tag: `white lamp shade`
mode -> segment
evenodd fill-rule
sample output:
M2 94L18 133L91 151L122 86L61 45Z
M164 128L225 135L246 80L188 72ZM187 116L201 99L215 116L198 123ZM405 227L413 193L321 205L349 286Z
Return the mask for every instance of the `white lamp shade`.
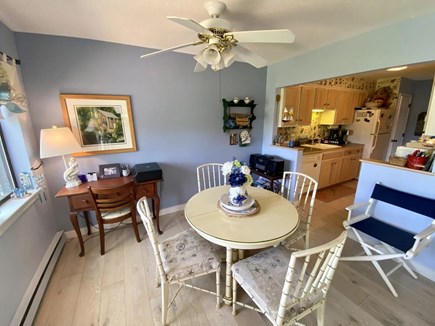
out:
M40 157L45 158L65 155L83 151L69 128L65 127L58 128L54 127L49 129L42 129L40 135Z
M211 65L218 65L221 60L221 56L219 51L216 45L213 44L204 49L203 56L204 61L208 64Z

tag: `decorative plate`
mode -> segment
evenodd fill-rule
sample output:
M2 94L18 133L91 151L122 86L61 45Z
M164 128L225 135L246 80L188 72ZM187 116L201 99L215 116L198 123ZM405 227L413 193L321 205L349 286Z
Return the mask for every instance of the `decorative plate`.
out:
M228 195L228 193L221 195L220 202L221 206L226 209L232 211L243 211L249 209L254 203L254 199L250 196L248 194L248 197L244 205L238 206L233 205L229 200Z

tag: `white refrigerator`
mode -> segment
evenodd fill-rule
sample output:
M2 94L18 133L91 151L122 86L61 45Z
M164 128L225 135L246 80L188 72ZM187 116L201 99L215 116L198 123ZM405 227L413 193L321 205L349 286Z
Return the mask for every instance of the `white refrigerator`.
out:
M379 109L375 109L373 110L356 110L353 124L348 127L349 133L347 140L352 143L364 144L362 159L371 159L384 160L387 152L390 141L390 136L393 118L391 110Z

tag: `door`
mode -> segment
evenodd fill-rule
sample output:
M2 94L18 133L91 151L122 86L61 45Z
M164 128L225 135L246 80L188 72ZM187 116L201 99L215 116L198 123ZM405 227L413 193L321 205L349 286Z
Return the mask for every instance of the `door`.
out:
M389 156L394 156L395 152L396 154L397 147L403 145L404 137L412 100L412 96L408 94L400 93L398 99L397 108L392 128L391 136L386 157L385 156L385 160L388 160Z

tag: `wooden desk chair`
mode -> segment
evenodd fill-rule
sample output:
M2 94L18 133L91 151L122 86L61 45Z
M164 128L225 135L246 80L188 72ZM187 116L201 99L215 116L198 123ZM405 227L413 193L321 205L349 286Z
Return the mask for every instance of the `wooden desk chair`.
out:
M157 238L148 203L146 197L142 197L137 204L138 211L148 234L156 260L157 272L160 281L162 301L162 325L166 325L167 313L169 308L180 289L184 286L204 292L209 293L216 296L217 304L218 309L221 301L220 288L220 260L210 243L200 236L192 228L179 233L159 243ZM216 276L216 292L210 291L185 282L200 276L206 275L214 272ZM178 289L169 303L169 284L179 284Z
M324 325L324 312L326 297L347 236L345 230L340 236L329 243L312 248L299 251L291 251L282 246L273 247L236 263L232 266L233 282L233 315L236 315L236 304L263 313L275 325L292 325L313 311L317 312L317 325ZM236 301L237 295L237 282L242 287L256 305L256 307Z
M284 172L282 181L280 194L289 201L297 208L300 220L300 223L296 231L288 238L282 244L288 247L298 240L304 237L305 243L305 249L309 248L309 235L312 215L318 186L318 182L309 176L299 172Z
M226 176L223 176L221 169L224 164L218 163L207 163L197 167L197 172L198 192L210 188L227 184Z
M349 211L347 221L344 221L344 227L352 232L366 254L362 256L342 257L341 260L348 261L371 261L378 272L394 296L399 296L388 278L395 271L402 266L409 272L412 277L417 278L417 276L406 262L419 254L421 250L428 246L435 231L435 199L423 197L387 187L378 183L375 186L368 202L354 204L345 209ZM426 219L426 223L420 224L419 232L408 231L398 225L411 223L417 226L416 214L421 214L420 219ZM383 205L396 225L386 222L386 216L378 216L376 209L378 205ZM384 272L378 261L393 260L398 263L388 272Z
M105 252L105 236L104 225L109 224L118 223L129 218L131 218L137 242L141 241L139 235L136 217L136 211L133 180L132 182L117 187L107 188L94 188L88 187L88 191L92 199L92 200L96 214L96 218L98 223L100 240L100 252L103 256Z

